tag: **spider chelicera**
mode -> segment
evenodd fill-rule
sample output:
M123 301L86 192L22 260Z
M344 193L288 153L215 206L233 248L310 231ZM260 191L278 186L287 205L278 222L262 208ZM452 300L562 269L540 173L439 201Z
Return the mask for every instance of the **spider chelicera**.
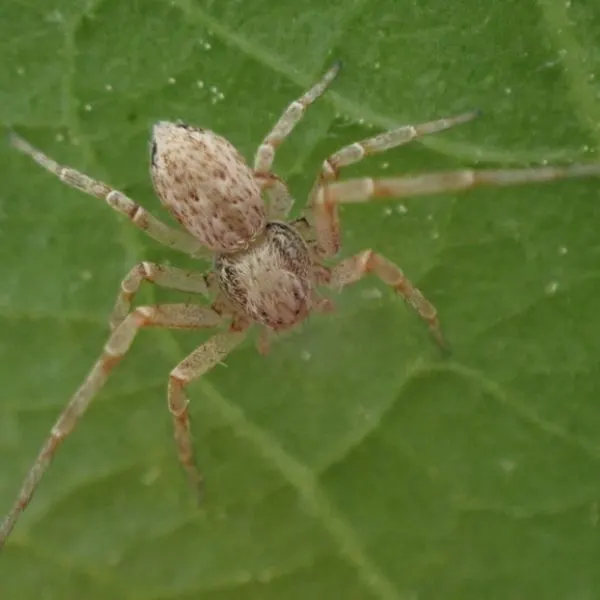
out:
M318 292L319 285L339 290L372 272L404 298L428 325L437 343L445 345L435 308L392 262L369 248L330 267L323 262L335 256L340 248L339 204L466 190L481 185L510 185L600 174L600 165L594 164L502 170L464 170L380 179L358 178L336 182L341 168L428 134L439 132L476 118L478 111L420 124L400 127L340 149L323 162L300 219L288 220L293 199L285 182L271 171L276 150L301 119L307 107L322 95L341 69L337 62L309 91L290 104L256 152L253 170L230 142L213 132L181 123L159 122L153 128L151 144L151 177L160 200L184 228L179 231L158 220L126 195L69 167L63 167L13 133L11 143L70 186L103 200L158 242L192 256L213 258L213 269L205 273L147 262L139 263L124 277L110 321L111 333L101 355L58 418L24 482L16 500L0 528L0 549L33 495L60 444L69 435L116 365L122 360L140 328L201 329L228 325L190 354L170 372L168 384L168 407L173 419L178 456L196 490L202 489L202 477L194 461L185 387L220 362L242 341L248 328L255 323L261 327L258 348L263 354L268 348L270 332L294 328L313 311L332 311L332 303ZM206 296L211 304L164 304L132 308L132 300L144 280L163 287Z

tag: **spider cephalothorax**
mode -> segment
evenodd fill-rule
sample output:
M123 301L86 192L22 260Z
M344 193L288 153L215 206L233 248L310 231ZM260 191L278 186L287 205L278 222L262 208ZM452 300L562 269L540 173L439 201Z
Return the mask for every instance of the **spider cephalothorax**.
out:
M288 329L303 320L310 312L315 280L312 273L310 250L302 237L291 225L279 222L269 222L262 236L253 242L247 250L234 254L219 254L215 260L215 269L221 291L234 306L250 319L274 330Z

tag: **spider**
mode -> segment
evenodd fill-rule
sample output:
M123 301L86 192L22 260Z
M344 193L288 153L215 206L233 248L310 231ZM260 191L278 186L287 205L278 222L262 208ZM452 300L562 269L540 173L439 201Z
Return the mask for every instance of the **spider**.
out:
M201 494L203 479L193 456L186 386L222 361L242 341L251 324L259 325L258 351L268 352L270 333L294 328L313 311L324 312L334 309L331 301L318 293L319 285L339 290L372 272L407 301L426 323L439 346L446 347L435 308L393 262L369 248L330 267L324 263L340 250L339 204L466 190L481 185L501 186L600 174L600 165L579 165L502 170L465 170L381 179L356 178L337 183L341 168L428 134L436 133L475 119L478 110L421 124L400 127L342 148L325 160L311 190L302 217L289 221L288 216L294 201L285 182L271 171L277 148L291 132L311 104L322 95L341 69L338 61L299 99L290 104L256 151L253 170L230 142L213 132L183 123L159 122L153 126L150 148L151 176L156 195L184 229L178 230L161 222L125 194L72 168L61 166L13 133L11 139L13 145L68 185L103 200L156 241L194 257L212 257L213 269L205 273L141 261L123 278L110 321L110 335L98 360L59 416L22 485L15 502L0 528L0 549L32 497L60 445L71 432L112 371L126 353L141 328L202 329L228 325L182 360L170 373L168 383L168 408L172 415L177 453L193 487ZM131 308L134 297L143 282L207 297L212 304L164 304Z

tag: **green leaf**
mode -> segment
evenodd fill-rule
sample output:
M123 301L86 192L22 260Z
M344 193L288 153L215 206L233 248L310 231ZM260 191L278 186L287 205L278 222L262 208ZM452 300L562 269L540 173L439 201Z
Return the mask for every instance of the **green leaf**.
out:
M165 394L168 371L206 336L145 331L58 455L0 557L0 597L14 599L282 599L592 599L599 598L600 388L598 181L572 181L344 207L344 255L372 246L395 261L437 306L455 355L443 359L420 321L390 290L369 279L339 295L336 314L313 317L297 331L278 340L268 358L259 357L250 341L189 390L197 455L207 479L207 501L198 509L176 458ZM346 63L342 74L277 153L276 168L302 202L323 159L339 147L392 126L452 115L479 107L486 115L476 122L363 162L342 174L384 176L478 165L499 166L593 159L600 143L599 6L591 1L446 2L221 0L4 2L0 26L0 114L3 121L53 157L118 186L164 218L148 180L147 138L153 120L180 118L226 135L248 158L284 108L339 57ZM0 511L8 510L33 459L59 413L99 353L108 331L106 321L123 275L139 260L169 261L188 267L196 264L153 243L99 201L67 188L2 142L0 208ZM144 288L139 302L182 297Z

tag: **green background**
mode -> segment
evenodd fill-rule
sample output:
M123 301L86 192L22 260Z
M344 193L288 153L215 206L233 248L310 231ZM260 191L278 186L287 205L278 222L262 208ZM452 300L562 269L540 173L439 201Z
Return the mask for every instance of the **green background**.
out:
M204 335L146 330L62 450L0 557L0 595L8 599L356 599L485 600L530 598L584 600L600 598L600 441L598 300L600 252L598 182L591 179L344 208L344 255L372 246L397 262L437 306L455 355L442 358L420 321L390 292L371 278L341 294L334 316L314 316L297 331L277 342L267 359L257 355L251 339L222 366L189 388L197 454L207 478L207 502L198 510L176 459L166 399L166 374ZM473 165L511 165L595 159L600 139L600 9L594 0L418 0L355 0L73 1L2 0L0 27L0 119L54 157L116 185L162 216L148 180L147 140L152 121L179 118L226 135L248 158L281 111L338 57L346 66L330 93L314 107L277 155L276 171L287 179L301 204L322 159L340 146L388 127L482 108L486 115L476 122L373 159L343 173L385 176ZM0 513L8 509L25 473L57 415L96 358L107 335L106 321L122 276L141 258L194 267L193 260L163 250L98 201L66 188L2 142L0 146ZM190 297L145 288L139 302Z

